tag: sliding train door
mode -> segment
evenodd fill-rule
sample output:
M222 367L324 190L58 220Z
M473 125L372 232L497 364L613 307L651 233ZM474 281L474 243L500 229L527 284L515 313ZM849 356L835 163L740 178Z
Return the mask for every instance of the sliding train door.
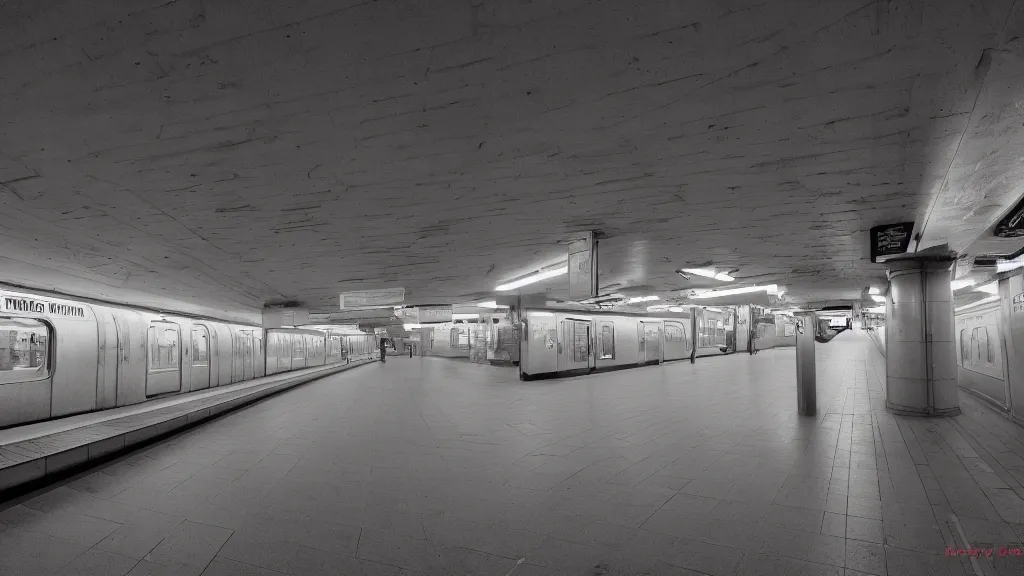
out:
M150 396L173 392L179 392L181 388L181 342L179 325L171 322L163 321L151 321L147 333L147 341L148 349L147 362L146 397Z
M638 324L638 331L639 347L638 364L659 364L662 360L662 327L661 322L654 322L640 321Z
M559 372L581 371L589 371L593 366L591 347L592 321L588 319L566 317L559 322L557 360Z

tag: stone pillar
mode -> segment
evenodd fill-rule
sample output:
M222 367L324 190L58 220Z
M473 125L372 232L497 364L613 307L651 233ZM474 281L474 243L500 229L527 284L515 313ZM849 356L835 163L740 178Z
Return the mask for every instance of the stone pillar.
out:
M813 312L802 312L797 314L798 324L795 331L796 353L796 363L798 414L808 416L816 416L816 382L815 335L817 327L817 315Z
M895 413L930 416L950 416L960 414L957 385L957 370L953 315L953 299L951 285L953 259L949 258L899 260L890 263L888 295L886 299L886 406Z

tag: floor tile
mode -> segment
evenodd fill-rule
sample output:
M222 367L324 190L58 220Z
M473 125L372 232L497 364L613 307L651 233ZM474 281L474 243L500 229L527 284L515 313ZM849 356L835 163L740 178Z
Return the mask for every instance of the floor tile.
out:
M945 558L939 520L956 513L971 543L1022 538L1024 499L982 474L992 474L978 448L985 445L1011 471L1021 446L1002 425L982 427L971 413L955 419L956 436L976 428L980 436L950 452L936 431L946 424L895 416L885 411L881 385L868 370L863 349L830 347L844 365L818 381L823 408L819 418L807 421L793 414L791 379L779 377L778 360L792 366L792 350L773 350L754 356L719 358L539 383L517 381L516 371L431 358L387 365L371 380L355 371L314 382L195 428L0 510L0 573L24 574L87 571L92 566L121 570L120 562L93 562L99 557L122 558L131 575L267 574L318 575L482 573L513 576L661 574L928 574L963 573L961 561ZM991 564L992 575L1015 574L1016 564ZM757 380L736 377L740 360Z
M209 563L232 534L231 530L189 521L185 521L180 524L151 551L144 559L158 564L181 565L198 568L203 568Z
M131 571L139 561L130 557L94 549L85 552L55 574L58 576L123 576Z

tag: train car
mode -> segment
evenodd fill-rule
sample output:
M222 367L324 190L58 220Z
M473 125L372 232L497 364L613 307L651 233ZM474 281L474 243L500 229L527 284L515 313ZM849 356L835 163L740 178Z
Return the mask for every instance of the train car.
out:
M520 363L520 377L525 380L537 378L581 374L596 371L632 367L690 358L693 351L693 314L690 310L672 317L656 317L592 311L582 312L528 309L522 312Z
M959 385L983 395L1003 407L1007 407L1007 391L1002 348L1000 344L1000 337L1002 330L1000 302L994 302L988 305L973 308L956 314L954 320L954 334L956 342Z
M10 290L0 289L0 428L139 403L149 399L221 386L298 368L367 357L376 349L366 335L344 336L352 341L332 340L323 332L308 330L265 330L261 327L199 319ZM345 356L345 344L351 344L353 355ZM329 341L335 342L329 356L327 346Z

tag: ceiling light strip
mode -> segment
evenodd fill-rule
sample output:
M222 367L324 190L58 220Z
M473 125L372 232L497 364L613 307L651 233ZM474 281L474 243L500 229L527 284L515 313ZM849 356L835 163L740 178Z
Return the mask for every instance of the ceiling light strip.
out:
M536 273L508 283L496 287L495 290L500 291L507 291L516 289L521 287L548 279L563 275L568 273L568 264L556 268L544 271L540 271Z

